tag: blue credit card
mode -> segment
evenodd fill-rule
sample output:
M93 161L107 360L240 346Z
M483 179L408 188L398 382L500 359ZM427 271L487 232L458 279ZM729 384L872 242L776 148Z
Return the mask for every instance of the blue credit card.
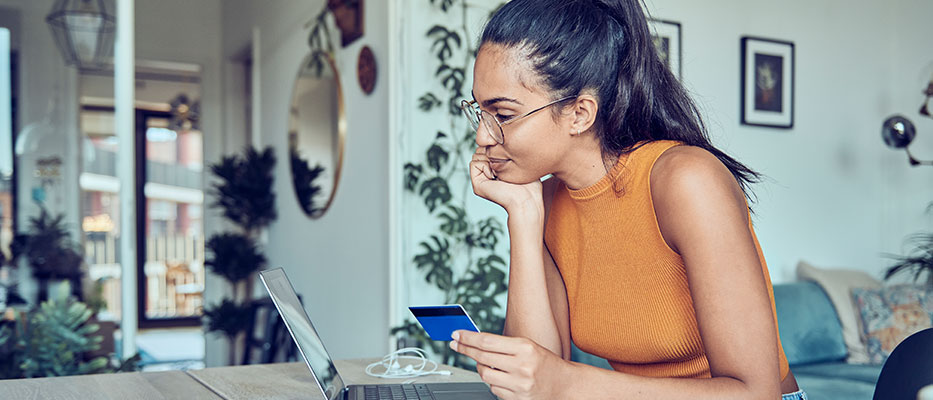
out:
M439 341L448 341L452 340L451 334L457 330L467 330L476 332L480 332L472 320L460 304L453 305L429 306L408 307L415 317L431 339Z

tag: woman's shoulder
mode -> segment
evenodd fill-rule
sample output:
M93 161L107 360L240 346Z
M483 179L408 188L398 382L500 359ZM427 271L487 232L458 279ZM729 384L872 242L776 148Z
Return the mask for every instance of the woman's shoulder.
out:
M653 201L657 204L679 204L684 201L701 202L705 199L719 199L730 198L744 205L744 193L729 169L711 152L701 147L686 145L677 145L669 148L658 157L651 170L649 179L651 184Z

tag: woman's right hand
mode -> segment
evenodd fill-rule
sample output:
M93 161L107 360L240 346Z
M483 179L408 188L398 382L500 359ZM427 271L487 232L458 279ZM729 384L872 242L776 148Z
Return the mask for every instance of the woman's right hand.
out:
M474 193L483 198L502 206L511 217L521 216L543 221L544 211L542 189L542 184L538 179L522 185L498 180L495 171L491 168L486 152L487 147L479 146L473 156L470 165L470 175Z

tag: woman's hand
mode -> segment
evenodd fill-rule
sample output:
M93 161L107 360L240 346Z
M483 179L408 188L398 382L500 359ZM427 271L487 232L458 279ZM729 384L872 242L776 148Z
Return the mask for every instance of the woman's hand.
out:
M510 216L520 215L530 217L539 217L543 219L544 211L543 207L542 184L538 179L526 184L515 184L498 180L495 172L490 166L488 157L486 155L486 147L479 146L473 156L470 165L470 175L474 193L479 196L502 206Z
M512 337L460 330L454 333L450 348L477 361L477 371L484 382L490 385L492 392L502 400L560 399L566 397L562 390L565 386L568 371L571 364L560 357L529 339L521 337Z

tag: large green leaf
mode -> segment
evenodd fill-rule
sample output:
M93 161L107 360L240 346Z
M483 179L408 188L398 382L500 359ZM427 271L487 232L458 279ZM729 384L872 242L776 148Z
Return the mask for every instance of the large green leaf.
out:
M424 199L425 204L428 208L432 213L438 205L445 204L451 200L452 196L447 181L441 177L435 177L423 182L419 190L419 193Z
M441 106L442 102L433 94L429 92L421 96L418 100L419 104L418 108L423 111L428 112L432 110L435 107Z
M424 251L414 257L414 261L418 269L427 270L425 278L426 281L435 285L442 290L448 290L452 287L453 281L453 273L450 266L450 244L447 239L432 235L431 242L423 241L420 244Z
M434 39L431 50L436 52L438 59L442 64L453 55L453 50L461 48L461 39L458 33L453 30L449 30L445 27L440 25L434 25L426 32L426 37Z
M469 225L466 219L466 213L464 209L453 205L448 204L446 211L443 212L438 216L444 221L440 226L441 231L448 235L453 236L459 235L467 231Z
M404 180L405 184L405 188L407 191L414 192L417 187L423 171L423 167L419 164L407 163L404 166L405 177Z
M437 143L433 143L429 148L426 153L428 164L433 169L438 172L442 169L449 159L449 152Z
M466 243L472 247L477 247L489 250L494 250L499 241L499 236L504 233L503 227L499 221L493 217L491 217L480 221L477 225L477 232L471 233L466 236Z

